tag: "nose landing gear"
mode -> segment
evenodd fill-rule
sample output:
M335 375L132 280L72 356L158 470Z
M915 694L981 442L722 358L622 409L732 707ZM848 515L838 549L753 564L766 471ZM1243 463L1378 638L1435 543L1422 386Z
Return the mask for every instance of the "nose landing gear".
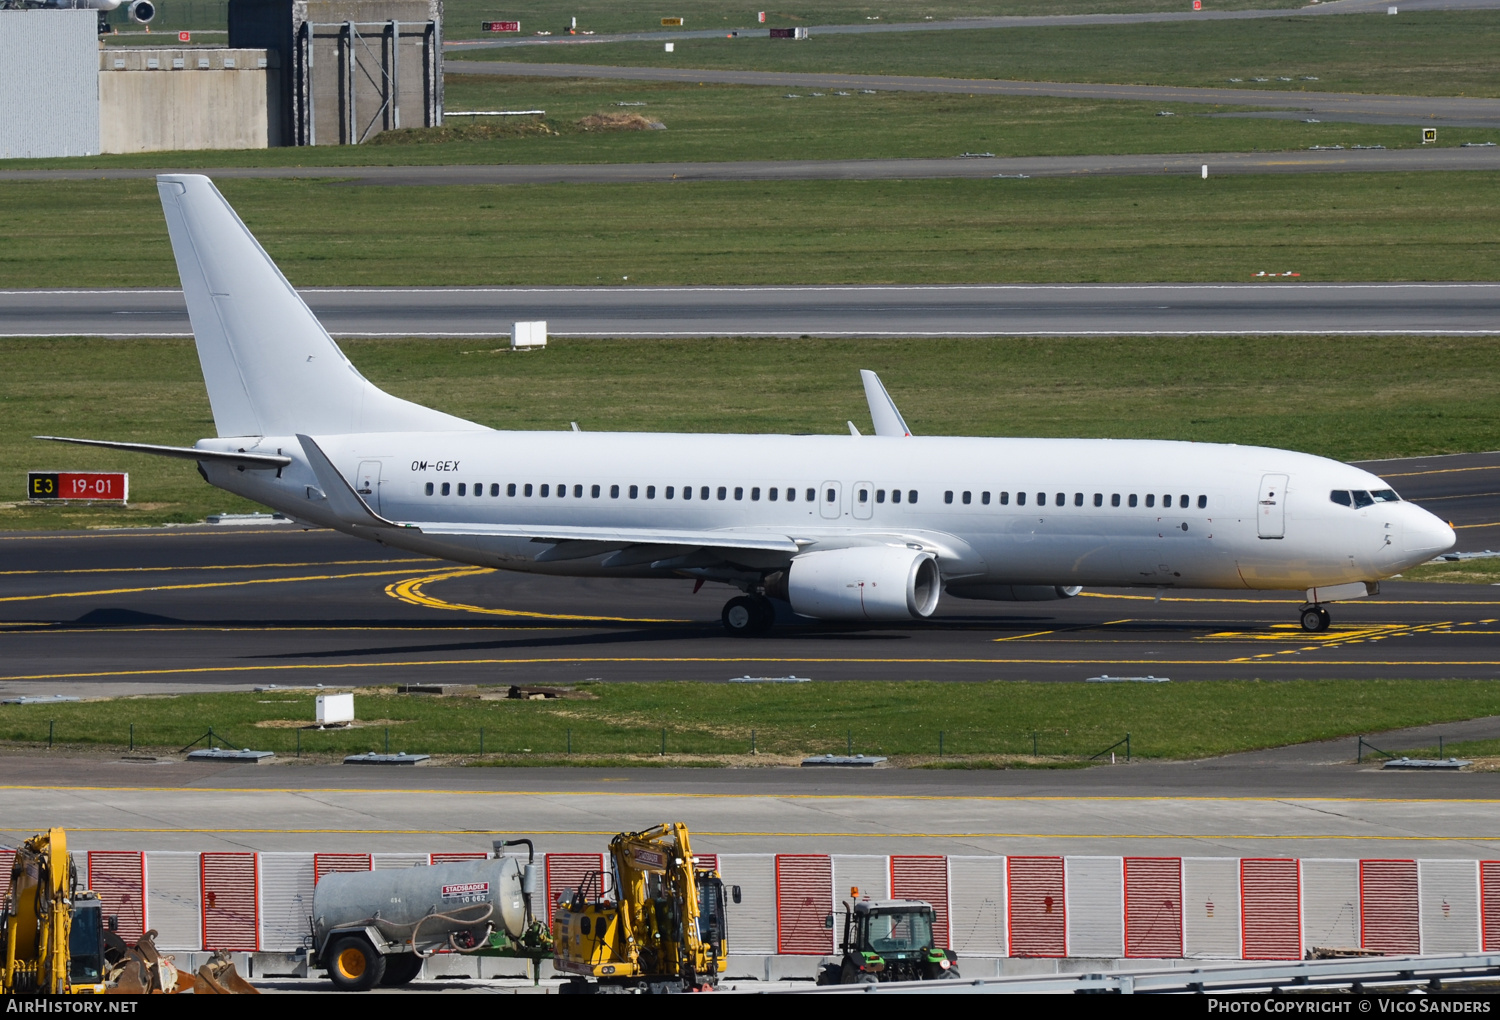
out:
M762 595L745 595L733 598L726 603L722 610L721 619L727 633L732 636L749 637L762 636L769 632L775 620L775 610L770 600Z
M1320 605L1310 605L1303 608L1300 618L1301 625L1306 632L1320 632L1325 631L1330 627L1331 617L1327 609Z

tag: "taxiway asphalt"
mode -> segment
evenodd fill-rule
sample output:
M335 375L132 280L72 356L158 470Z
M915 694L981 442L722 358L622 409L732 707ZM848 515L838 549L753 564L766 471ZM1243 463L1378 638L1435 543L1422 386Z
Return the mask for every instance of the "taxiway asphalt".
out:
M515 321L546 320L549 334L557 337L876 336L1379 334L1482 335L1500 333L1500 283L1327 284L1268 277L1260 282L1237 284L716 287L308 288L300 293L334 336L504 337ZM0 337L99 336L118 338L191 335L185 305L179 289L0 290ZM1292 271L1275 264L1256 271Z
M1032 680L1078 682L1095 675L1156 675L1181 681L1229 678L1494 677L1500 670L1500 587L1385 581L1380 596L1334 605L1332 629L1309 635L1297 626L1298 593L1216 592L1147 593L1130 589L1089 591L1074 600L1034 603L943 602L932 621L883 626L788 625L754 642L728 638L718 622L725 590L692 591L691 582L554 578L492 571L406 556L332 532L269 525L1 535L0 693L99 692L269 684L513 683L675 679L721 682L742 676L797 674L815 679ZM1399 490L1457 524L1461 550L1500 548L1500 453L1376 464Z

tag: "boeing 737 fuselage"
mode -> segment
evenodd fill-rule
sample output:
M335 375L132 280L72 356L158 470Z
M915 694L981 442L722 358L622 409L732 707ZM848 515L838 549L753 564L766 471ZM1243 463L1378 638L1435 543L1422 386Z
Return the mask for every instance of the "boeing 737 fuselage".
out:
M1453 547L1454 531L1371 473L1333 460L1277 449L1165 441L913 437L874 373L863 373L876 435L803 436L497 431L392 397L360 377L207 178L170 174L159 186L219 436L184 449L77 439L72 441L194 459L208 482L302 520L395 547L486 567L566 575L701 579L740 588L723 610L731 634L761 634L771 627L778 599L802 616L838 620L912 620L931 616L941 596L1002 601L1067 598L1084 586L1280 590L1305 592L1302 625L1312 631L1328 627L1327 602L1375 593L1379 581Z

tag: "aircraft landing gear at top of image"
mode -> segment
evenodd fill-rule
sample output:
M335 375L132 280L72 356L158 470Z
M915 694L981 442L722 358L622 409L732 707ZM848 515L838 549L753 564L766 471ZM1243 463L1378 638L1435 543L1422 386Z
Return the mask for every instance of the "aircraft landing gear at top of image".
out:
M763 636L771 630L775 620L775 609L768 597L756 595L742 595L729 600L722 610L721 618L726 631L730 636L745 637Z
M1300 620L1302 628L1309 632L1318 632L1325 631L1329 628L1331 621L1331 616L1326 608L1321 605L1307 605L1301 612Z

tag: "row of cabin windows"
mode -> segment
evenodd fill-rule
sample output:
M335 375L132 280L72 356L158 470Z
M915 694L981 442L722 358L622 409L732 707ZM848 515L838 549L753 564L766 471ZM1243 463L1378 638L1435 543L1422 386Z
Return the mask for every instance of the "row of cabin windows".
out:
M732 491L733 500L742 501L746 495L746 487L699 486L696 498L705 501L715 497L721 501L729 499ZM506 496L549 497L554 494L554 486L545 482L539 485L510 483L505 486ZM470 483L426 482L424 494L447 496L455 494L460 497L469 495ZM798 502L799 490L794 486L765 488L764 495L767 501ZM670 486L662 487L661 498L691 500L695 498L693 486ZM818 497L818 490L808 486L803 492L802 501L815 502ZM639 499L642 486L630 485L624 488L629 499ZM555 488L555 498L566 498L569 494L569 485L559 483ZM838 502L837 488L827 488L824 493L825 502L832 503ZM762 500L763 490L758 486L749 488L749 499L756 502ZM652 500L658 497L657 485L644 486L645 499ZM622 486L615 484L608 487L609 497L616 500L622 496ZM472 496L481 497L485 494L485 483L472 483ZM591 498L602 498L603 486L596 484L588 487ZM571 493L573 498L583 498L585 486L574 483ZM906 490L906 503L918 503L918 490ZM489 496L498 497L501 491L500 483L489 483ZM891 502L901 504L903 494L901 490L890 490ZM886 502L886 490L877 490L876 502ZM861 490L861 500L867 498L865 490Z
M1171 508L1175 505L1182 509L1190 508L1193 501L1189 494L1163 494L1160 498L1162 508ZM1052 494L1052 505L1061 507L1068 505L1068 494L1063 492ZM1035 506L1048 506L1049 493L1038 491L1035 495ZM1133 493L1123 497L1125 505L1133 508L1138 506L1140 497ZM999 505L1010 505L1011 493L1003 491L995 494ZM1075 492L1072 497L1072 506L1079 507L1085 506L1085 493ZM960 503L967 505L974 501L973 491L964 491L959 494ZM1015 500L1016 506L1026 506L1028 499L1028 492L1016 492ZM1095 508L1104 506L1104 494L1095 492L1092 496L1092 504ZM1157 494L1145 494L1144 506L1148 508L1156 507ZM978 494L980 505L990 505L992 493L985 491ZM1122 507L1122 495L1117 493L1110 496L1110 507ZM1207 509L1207 495L1197 495L1196 500L1197 509ZM944 493L944 504L952 504L955 500L955 491L949 490Z

